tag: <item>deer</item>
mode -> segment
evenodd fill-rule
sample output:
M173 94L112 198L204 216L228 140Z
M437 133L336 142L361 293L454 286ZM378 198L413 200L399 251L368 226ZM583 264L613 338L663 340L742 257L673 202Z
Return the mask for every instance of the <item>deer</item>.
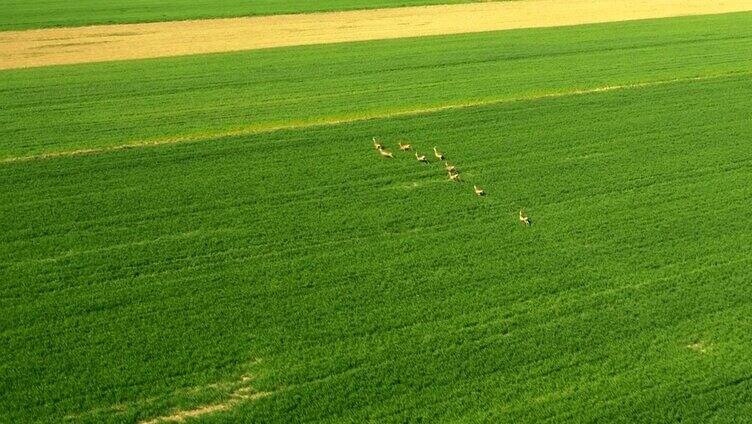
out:
M393 154L389 151L382 148L383 149L379 149L378 151L382 157L389 158L394 158Z
M418 154L416 151L415 156L417 161L424 163L428 163L428 161L425 155L418 155Z
M531 225L529 218L522 208L519 213L519 220L521 224L527 226Z
M409 144L404 144L400 142L399 143L399 149L402 151L408 151L412 149L411 145Z
M435 157L440 160L445 160L445 156L442 152L438 151L436 146L433 147L434 155Z
M456 167L452 165L445 161L444 164L445 168L448 173L457 173L458 171Z
M476 185L473 186L475 194L478 196L483 196L486 194L484 190Z
M460 181L460 177L458 173L453 173L449 172L448 175L449 180L453 181L458 182Z
M376 150L380 150L384 149L383 143L382 145L381 142L377 141L376 137L373 137L373 143L374 147Z

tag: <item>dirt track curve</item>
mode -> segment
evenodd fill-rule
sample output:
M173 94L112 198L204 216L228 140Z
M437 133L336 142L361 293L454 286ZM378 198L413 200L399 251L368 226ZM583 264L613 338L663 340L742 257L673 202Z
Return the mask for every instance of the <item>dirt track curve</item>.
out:
M67 64L161 57L303 45L489 31L510 29L559 26L678 16L725 13L752 10L752 0L522 0L509 2L495 2L292 15L100 26L0 32L0 69L7 69Z

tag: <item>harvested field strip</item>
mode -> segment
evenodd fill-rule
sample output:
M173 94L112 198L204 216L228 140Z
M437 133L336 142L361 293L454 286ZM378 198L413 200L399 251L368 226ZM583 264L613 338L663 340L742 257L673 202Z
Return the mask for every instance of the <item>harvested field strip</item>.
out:
M593 25L569 28L543 29L278 49L263 51L154 60L5 71L0 79L0 158L35 156L62 151L97 150L136 143L175 139L200 138L246 131L381 116L396 112L439 108L446 105L472 104L659 81L751 72L752 68L752 13Z
M752 366L748 272L752 258L749 204L752 174L750 76L742 75L595 93L510 102L406 116L230 137L220 143L186 143L3 165L0 169L0 309L0 356L4 358L6 383L0 407L11 422L52 421L82 411L97 410L92 420L138 422L223 402L224 397L196 403L164 400L178 388L235 379L249 355L266 358L254 368L253 390L274 395L200 417L222 421L400 421L407 417L506 422L579 419L590 421L663 421L667 416L702 421L712 404L723 417L738 417L744 410ZM369 143L378 134L393 148L396 137L407 137L420 152L438 144L469 179L464 185L446 183L437 163L421 167L407 155L383 161ZM517 226L515 212L525 206L536 224L529 228ZM470 189L477 181L490 193L478 199ZM131 405L122 413L106 406Z
M205 133L189 136L141 141L137 141L126 144L97 149L87 149L52 152L38 155L17 157L10 157L2 159L0 163L18 162L47 159L64 156L73 156L97 154L134 148L151 147L179 143L201 141L209 141L238 136L287 130L354 123L359 121L391 118L429 114L449 110L485 106L501 103L543 99L567 96L573 96L598 93L609 91L635 89L659 85L690 82L747 75L752 75L751 73L697 77L621 85L609 86L538 95L523 98L488 100L438 106L429 108L386 112L328 120L308 122L266 127L262 126L256 126L217 133Z
M492 2L310 14L121 25L0 32L0 69L151 58L305 45L507 30L512 29L550 27L669 17L752 11L752 0L727 0L720 2L701 0L536 0L522 1Z

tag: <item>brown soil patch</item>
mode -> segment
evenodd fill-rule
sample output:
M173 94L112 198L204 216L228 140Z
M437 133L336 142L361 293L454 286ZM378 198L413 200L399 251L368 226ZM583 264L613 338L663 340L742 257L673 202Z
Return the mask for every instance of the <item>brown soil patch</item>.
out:
M257 400L271 395L271 392L257 391L248 385L254 378L249 375L243 375L239 381L220 382L204 386L212 389L231 390L232 385L236 387L229 395L229 399L222 402L199 406L195 408L175 411L168 415L157 417L147 421L143 421L139 424L153 424L169 422L183 422L187 419L229 410L243 403ZM196 387L195 390L201 390L206 389L203 387ZM244 386L237 387L238 384L244 384Z
M226 402L202 406L194 409L178 411L170 415L155 418L151 420L142 422L141 424L155 424L169 422L184 422L186 419L198 417L205 415L229 410L243 402L256 400L270 395L270 392L254 392L249 388L243 388L234 392L231 398Z
M701 341L697 341L687 345L687 349L688 348L693 351L701 354L705 354L708 352L709 346L705 343Z
M182 422L189 418L194 418L218 412L227 411L233 408L243 402L248 402L268 396L272 393L266 392L254 392L248 388L244 388L236 391L232 394L232 398L226 402L202 406L198 408L178 411L171 415L166 415L162 417L158 417L148 421L143 421L142 424L153 424L171 422Z
M303 45L502 30L523 28L546 27L690 15L713 14L752 10L752 0L523 0L507 2L495 2L322 13L140 24L114 25L4 32L0 32L0 69L7 69L79 63L149 58Z

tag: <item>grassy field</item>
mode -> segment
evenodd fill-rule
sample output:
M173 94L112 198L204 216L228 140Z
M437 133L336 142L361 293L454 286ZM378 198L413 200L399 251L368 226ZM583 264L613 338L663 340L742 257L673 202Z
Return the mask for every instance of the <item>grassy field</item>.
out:
M544 422L739 422L752 415L752 292L748 289L752 251L752 194L750 14L295 49L101 65L0 72L0 151L3 157L116 145L136 140L191 134L213 135L234 128L372 114L477 101L505 101L480 106L85 155L0 163L0 422L139 422L204 407L213 412L196 417L203 422L387 421ZM463 184L447 182L438 164L420 165L408 155L380 159L369 142L376 134L393 147L397 138L409 139L421 153L438 144L461 170ZM546 98L542 94L649 81L667 83ZM535 225L520 227L515 214L524 206ZM473 196L472 183L486 188L488 197ZM352 65L370 52L368 64Z
M738 14L495 33L281 49L154 60L55 67L2 72L0 86L0 159L43 153L101 147L183 137L209 137L235 130L245 131L295 123L307 123L372 116L454 104L515 99L604 86L717 75L752 71L752 13Z
M0 31L53 27L81 26L99 24L113 24L231 17L332 11L440 4L468 3L473 0L277 0L134 0L122 1L80 0L76 1L56 0L3 0L0 4Z
M2 302L2 408L10 421L53 420L70 415L89 422L139 420L229 397L226 391L248 374L253 390L271 394L214 416L218 420L243 417L251 421L452 419L626 421L688 420L701 422L749 415L752 363L750 319L752 296L747 288L752 249L749 207L752 173L750 81L746 76L606 93L519 102L428 115L86 156L7 164L0 167ZM461 169L465 184L447 183L437 164L422 166L408 156L382 161L369 145L372 134L412 139L421 152L438 143ZM535 223L530 229L516 225L517 208L526 207ZM490 196L477 199L470 190L470 183L482 184Z

